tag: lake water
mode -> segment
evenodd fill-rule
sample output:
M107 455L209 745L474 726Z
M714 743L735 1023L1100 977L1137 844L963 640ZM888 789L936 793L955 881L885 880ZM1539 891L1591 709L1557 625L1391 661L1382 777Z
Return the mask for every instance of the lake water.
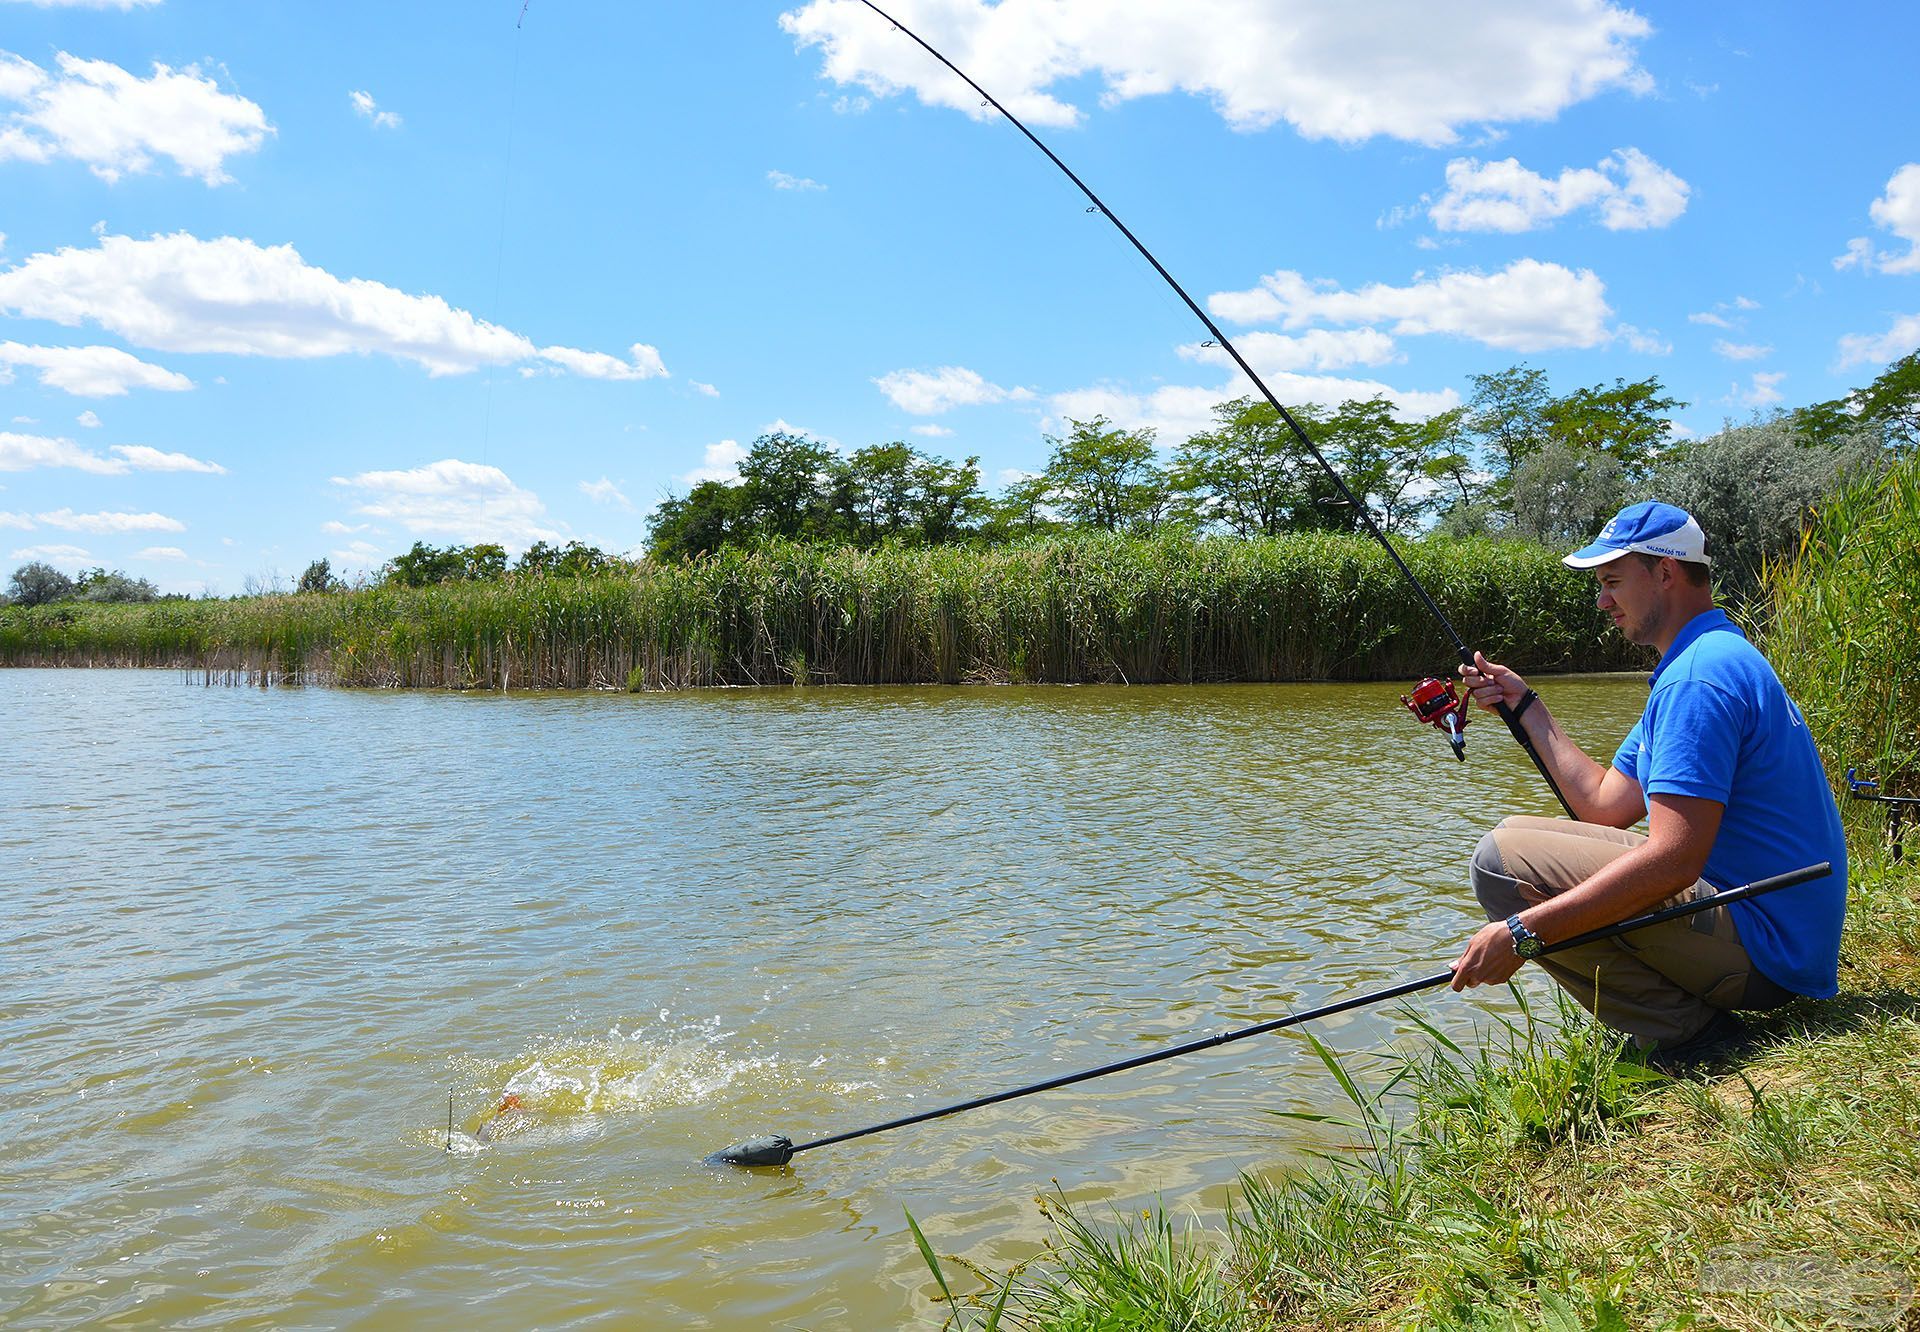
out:
M4 865L0 1008L0 1321L13 1325L889 1328L929 1318L931 1282L905 1228L910 1209L939 1251L998 1268L1030 1256L1047 1230L1032 1201L1054 1185L1096 1217L1154 1198L1215 1213L1240 1171L1284 1171L1314 1142L1309 1127L1269 1112L1334 1108L1338 1090L1293 1031L800 1156L782 1172L702 1167L700 1157L754 1132L813 1138L1099 1064L1445 966L1478 920L1462 867L1481 829L1504 812L1553 812L1551 797L1496 720L1475 723L1465 766L1382 685L714 691L672 695L471 695L202 687L173 672L0 671L0 865ZM1543 694L1592 752L1609 754L1645 700L1640 676L1545 680ZM1382 1049L1413 1028L1390 1008L1326 1022L1316 1033L1344 1053ZM447 1151L448 1096L468 1132L510 1093L524 1102L515 1133ZM1409 1001L1446 1030L1469 1030L1476 1004L1443 991Z

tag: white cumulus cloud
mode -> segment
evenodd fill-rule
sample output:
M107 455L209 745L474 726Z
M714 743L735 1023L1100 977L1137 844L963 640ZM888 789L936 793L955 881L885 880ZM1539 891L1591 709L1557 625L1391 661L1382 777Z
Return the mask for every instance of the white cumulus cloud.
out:
M795 176L779 170L769 170L765 177L774 189L782 191L810 192L825 191L828 187L811 178Z
M333 477L333 483L354 493L356 515L394 523L411 535L444 537L467 543L489 541L523 547L535 541L561 541L561 534L545 524L545 507L535 494L520 488L498 467L445 458L413 469L368 471L349 477Z
M1843 370L1862 364L1878 365L1896 360L1920 348L1920 313L1897 317L1888 330L1881 334L1850 334L1839 339L1839 357L1836 368Z
M377 353L421 365L432 376L470 372L481 367L539 361L590 378L638 380L668 374L653 347L635 343L629 359L561 346L538 348L528 339L448 304L439 296L409 294L373 280L340 277L306 262L291 245L265 246L235 236L204 240L180 231L143 240L106 235L94 249L67 248L33 255L0 274L0 312L72 326L94 323L137 345L163 351L305 358Z
M1601 346L1614 336L1605 323L1612 312L1606 302L1604 283L1590 270L1571 270L1558 264L1523 258L1492 274L1453 270L1397 288L1380 282L1350 291L1328 281L1310 281L1297 272L1282 270L1266 276L1251 290L1213 293L1207 303L1215 314L1240 323L1279 322L1284 328L1297 329L1315 325L1388 325L1397 336L1437 333L1466 337L1493 347L1523 352Z
M132 471L225 474L225 467L180 453L169 453L145 445L114 445L108 458L67 438L0 432L0 471L24 471L39 468L65 468L103 475L120 475Z
M1219 403L1256 392L1251 383L1238 373L1221 386L1162 386L1144 394L1112 385L1092 386L1052 395L1048 405L1057 416L1076 421L1102 416L1128 429L1153 428L1161 445L1170 448L1216 425L1214 409ZM1261 376L1283 403L1335 406L1345 401L1386 397L1402 418L1421 419L1460 405L1458 393L1451 388L1435 392L1400 390L1379 381L1327 376L1309 376L1283 372Z
M1761 359L1771 354L1774 349L1770 345L1734 343L1724 339L1714 341L1713 348L1715 353L1726 359L1738 361Z
M1426 144L1447 144L1485 123L1549 120L1568 107L1608 90L1647 91L1652 81L1636 64L1635 45L1652 31L1646 19L1607 0L1458 0L1429 4L1398 3L1366 23L1342 0L1059 0L899 0L897 15L1022 118L1042 125L1072 125L1084 114L1069 98L1096 80L1102 105L1176 91L1207 98L1233 128L1252 131L1285 121L1306 137L1355 142L1381 135ZM856 0L810 0L779 20L800 47L820 51L823 77L882 97L912 91L923 104L950 107L982 120L994 113L959 80Z
M38 513L34 516L39 523L59 529L94 534L118 534L147 531L181 532L186 530L185 525L178 520L156 512L139 513L116 512L79 513L64 507L54 511Z
M382 548L367 540L357 540L350 543L343 549L336 549L329 552L329 558L336 567L336 573L350 577L356 573L365 572L369 573L378 568L386 562L387 557Z
M402 126L402 118L396 113L379 109L375 99L370 93L363 90L356 90L349 93L349 102L355 112L372 123L376 128L396 130Z
M1429 208L1429 216L1440 231L1526 232L1583 209L1594 209L1602 226L1611 230L1649 229L1669 225L1685 211L1690 189L1685 181L1634 147L1616 150L1593 168L1566 168L1551 179L1528 169L1513 158L1484 162L1469 157L1452 160L1445 167L1446 190Z
M96 413L89 409L81 413L76 419L76 423L84 428L93 429L101 427L103 423Z
M183 549L175 546L150 546L137 551L136 558L174 562L185 562L190 558Z
M12 559L44 560L70 564L76 564L93 558L86 548L62 544L46 544L15 549L11 553Z
M580 492L597 504L614 506L627 511L633 511L633 505L616 482L604 476L596 481L579 483Z
M1310 370L1333 370L1361 366L1378 366L1399 359L1394 339L1370 327L1348 330L1315 329L1297 336L1257 331L1234 338L1234 345L1263 378L1269 375ZM1176 349L1182 358L1232 368L1232 359L1222 347L1190 342Z
M153 472L180 472L225 475L227 469L219 463L198 459L181 452L168 452L144 445L114 445L109 451L133 470Z
M1907 243L1906 251L1881 251L1876 255L1872 242L1863 236L1850 240L1844 253L1832 261L1835 269L1858 267L1867 272L1875 268L1887 273L1902 274L1920 273L1920 163L1909 163L1900 167L1889 180L1885 192L1870 205L1870 216L1877 225Z
M0 368L25 367L35 368L40 383L76 396L91 397L121 396L133 388L178 391L193 389L193 382L186 376L143 361L119 349L105 346L57 347L27 345L10 341L0 341Z
M1732 405L1758 408L1780 402L1783 396L1777 387L1786 377L1786 372L1757 372L1751 375L1748 385L1732 384L1722 401Z
M225 93L195 65L176 70L156 62L151 76L144 79L106 60L87 60L60 51L52 73L14 54L0 51L0 100L19 107L0 118L0 159L46 162L61 158L79 161L107 182L154 169L157 159L170 159L180 172L212 186L228 181L227 158L256 150L273 130L260 106L243 97Z
M127 12L137 7L159 5L163 0L11 0L16 3L25 2L40 8L111 9Z
M635 381L666 377L668 373L656 349L648 344L634 343L630 349L630 360L623 360L610 354L556 346L541 348L537 354L541 360L585 378L619 381Z
M19 530L32 530L36 526L30 516L24 513L19 513L0 511L0 528L9 528Z
M918 424L909 427L909 432L921 436L931 438L941 438L950 437L955 433L952 429L935 423L930 422Z
M897 408L915 415L938 415L955 407L1030 400L1033 396L1031 390L1017 387L1009 389L991 383L973 370L957 366L943 366L932 371L895 370L872 381Z
M0 432L0 472L15 472L43 468L66 468L98 474L118 474L128 470L124 462L104 457L66 438L29 435L11 432Z
M691 486L710 481L732 484L739 480L738 466L747 456L748 450L734 439L725 439L705 446L701 465L680 477L684 484Z

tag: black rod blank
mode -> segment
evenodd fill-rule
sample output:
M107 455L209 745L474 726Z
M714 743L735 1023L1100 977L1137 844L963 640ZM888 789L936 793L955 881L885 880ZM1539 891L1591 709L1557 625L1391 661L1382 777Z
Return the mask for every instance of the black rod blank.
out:
M1454 973L1448 969L1302 1012L1144 1053L1127 1059L798 1144L783 1135L766 1135L748 1139L705 1158L706 1163L748 1166L782 1166L800 1152L856 1139L1044 1092L1288 1028L1449 983ZM1832 871L1830 862L1822 862L1709 896L1662 909L1559 941L1543 949L1543 956L1612 937L1827 876Z

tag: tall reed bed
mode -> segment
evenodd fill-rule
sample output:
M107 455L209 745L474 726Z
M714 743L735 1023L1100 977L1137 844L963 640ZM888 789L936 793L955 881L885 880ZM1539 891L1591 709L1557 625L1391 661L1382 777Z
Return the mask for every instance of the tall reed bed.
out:
M1800 706L1835 777L1851 765L1879 778L1884 792L1920 796L1920 455L1912 455L1880 474L1842 489L1819 505L1795 558L1766 569L1767 600L1759 619L1769 657Z
M609 578L541 578L138 606L65 605L0 611L0 662L7 664L165 665L247 677L397 687L548 688L935 682L1164 682L1400 678L1449 669L1454 650L1380 549L1363 537L1303 534L1260 540L1080 535L997 548L884 548L872 551L779 545ZM1542 548L1518 542L1432 541L1409 544L1406 559L1469 643L1525 669L1610 669L1628 663L1628 651L1593 607L1590 582Z

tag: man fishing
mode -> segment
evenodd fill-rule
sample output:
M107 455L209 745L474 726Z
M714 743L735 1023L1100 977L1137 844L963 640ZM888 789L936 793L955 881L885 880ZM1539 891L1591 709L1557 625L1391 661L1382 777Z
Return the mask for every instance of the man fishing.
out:
M1837 806L1803 718L1764 657L1714 603L1704 533L1690 514L1651 500L1621 510L1592 544L1564 558L1570 567L1593 570L1600 605L1629 641L1659 650L1646 709L1608 766L1578 747L1520 675L1479 655L1460 670L1476 704L1491 711L1503 702L1516 712L1579 821L1516 815L1482 837L1470 865L1473 887L1490 920L1456 961L1452 989L1504 982L1545 945L1662 905L1699 899L1750 880L1824 859L1836 867L1826 878L1555 954L1539 963L1591 1013L1653 1053L1654 1064L1673 1072L1727 1051L1744 1031L1730 1011L1773 1009L1798 994L1821 998L1835 995L1846 882L1844 841ZM1644 816L1647 832L1630 831Z

